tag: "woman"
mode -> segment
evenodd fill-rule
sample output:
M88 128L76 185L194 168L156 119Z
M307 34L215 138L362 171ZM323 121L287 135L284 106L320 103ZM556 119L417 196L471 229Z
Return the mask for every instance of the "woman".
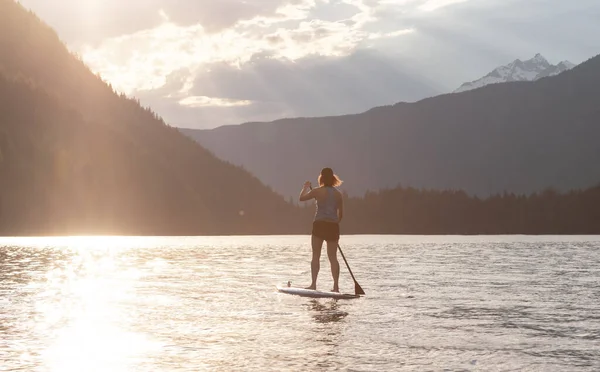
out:
M337 250L339 238L339 224L343 217L343 201L341 192L335 188L343 183L334 173L331 168L323 168L318 178L319 187L313 190L309 181L305 182L299 198L300 201L306 201L312 199L316 199L316 211L313 223L311 240L312 248L312 255L311 268L312 280L311 285L306 288L316 290L316 284L317 278L320 268L320 259L323 242L327 241L327 252L330 263L334 283L332 291L339 292L339 288L338 284L340 268L337 258Z

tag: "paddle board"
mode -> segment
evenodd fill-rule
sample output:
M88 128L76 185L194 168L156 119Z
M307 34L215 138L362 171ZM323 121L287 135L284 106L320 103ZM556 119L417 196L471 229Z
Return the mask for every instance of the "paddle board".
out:
M308 289L295 287L283 287L277 286L278 291L282 293L301 296L303 297L320 298L346 299L360 298L359 295L325 291L321 291Z

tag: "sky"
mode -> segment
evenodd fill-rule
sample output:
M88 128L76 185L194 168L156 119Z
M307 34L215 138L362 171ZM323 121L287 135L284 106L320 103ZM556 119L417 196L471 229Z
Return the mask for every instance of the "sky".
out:
M56 30L61 40L93 70L120 92L137 97L143 105L149 106L172 126L203 129L252 121L266 121L289 117L305 117L350 114L403 101L409 102L452 91L464 82L478 79L497 67L518 59L526 60L541 52L552 64L566 59L577 64L600 53L600 0L208 0L19 0Z

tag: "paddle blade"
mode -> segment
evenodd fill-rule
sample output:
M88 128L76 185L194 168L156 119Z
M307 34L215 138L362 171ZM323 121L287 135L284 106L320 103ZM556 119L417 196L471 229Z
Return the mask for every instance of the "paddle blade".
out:
M358 295L365 295L365 293L363 289L362 289L358 283L359 282L354 281L355 287L355 294Z

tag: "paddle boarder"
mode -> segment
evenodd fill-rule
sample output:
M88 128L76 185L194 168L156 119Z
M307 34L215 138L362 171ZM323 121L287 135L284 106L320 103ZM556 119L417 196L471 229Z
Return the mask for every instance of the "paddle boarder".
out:
M336 188L342 184L342 180L335 174L331 168L323 168L318 178L319 188L312 189L311 181L305 182L299 197L300 202L316 199L316 211L313 222L311 238L312 251L311 272L312 278L311 285L306 289L316 289L317 278L320 268L320 259L323 242L327 242L327 252L330 264L333 280L333 292L339 292L339 287L338 283L339 279L340 268L337 256L338 243L340 234L339 225L343 217L343 200L341 192Z

